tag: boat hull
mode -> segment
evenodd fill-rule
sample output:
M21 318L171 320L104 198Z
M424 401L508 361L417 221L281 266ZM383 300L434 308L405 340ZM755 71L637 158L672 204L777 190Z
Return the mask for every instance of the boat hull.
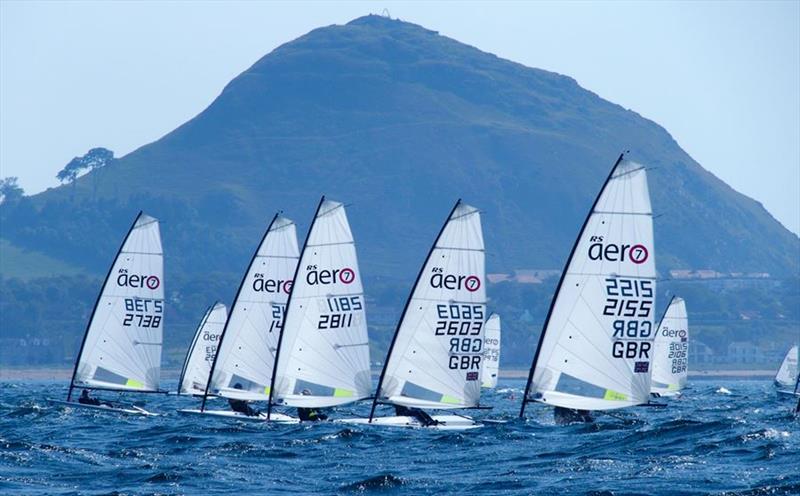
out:
M455 415L433 415L432 418L439 423L433 425L427 426L422 425L418 420L413 417L407 416L374 417L371 423L368 418L341 419L335 422L358 425L370 425L388 427L429 429L440 430L468 430L482 427L483 425L469 418Z
M189 409L178 409L178 413L186 415L201 415L221 418L255 422L271 422L289 424L296 424L300 422L299 419L280 413L272 413L269 421L266 414L262 413L257 416L248 416L242 413L229 410L209 410Z
M48 403L55 405L86 409L105 412L130 415L147 416L160 416L161 414L150 412L139 407L124 408L120 407L112 407L105 405L91 405L79 403L77 402L48 399Z

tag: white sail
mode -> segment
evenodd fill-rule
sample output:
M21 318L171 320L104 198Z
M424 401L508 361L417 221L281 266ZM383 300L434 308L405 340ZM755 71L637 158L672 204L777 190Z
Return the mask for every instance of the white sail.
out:
M484 349L483 345L486 301L484 247L479 210L458 201L433 247L420 273L396 332L395 340L388 356L378 397L380 401L412 407L443 408L460 408L477 406L479 402L481 385L480 374Z
M298 247L295 223L277 214L270 224L247 270L231 308L230 314L221 338L208 389L211 394L231 398L268 401L279 335L282 327L286 304L291 287L298 260Z
M482 387L487 388L495 388L498 380L500 352L501 328L501 323L499 315L492 313L485 324L484 353L482 364L481 375Z
M318 208L304 247L287 309L276 373L274 402L289 406L324 407L347 403L368 397L371 392L371 383L365 300L355 246L344 206L340 203L323 199Z
M673 297L658 327L654 343L652 362L651 392L666 395L677 392L685 387L688 375L688 341L689 337L688 320L685 302L682 298Z
M77 363L72 385L76 387L88 387L136 391L157 391L159 386L164 308L163 264L162 248L158 220L140 212L124 241L106 279L92 315Z
M605 410L646 403L650 393L650 369L655 328L653 318L656 276L651 208L645 167L622 159L613 170L587 219L570 257L547 318L524 401L538 401L551 405L574 409Z
M794 345L787 353L775 377L775 383L780 387L790 389L795 387L798 376L798 346Z
M227 310L224 304L216 303L209 308L198 326L193 340L187 354L179 381L178 393L182 394L203 395L206 390L210 372L216 353L220 336L227 320Z

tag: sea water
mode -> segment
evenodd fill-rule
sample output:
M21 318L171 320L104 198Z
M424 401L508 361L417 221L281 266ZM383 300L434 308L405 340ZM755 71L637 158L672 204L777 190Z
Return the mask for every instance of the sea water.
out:
M276 425L175 414L177 407L197 407L195 398L143 394L147 409L167 415L147 418L48 405L44 398L65 398L63 382L8 382L0 384L0 494L338 494L583 495L684 494L777 495L800 494L800 420L790 415L796 400L778 398L770 381L694 380L681 399L658 400L669 405L663 408L641 407L599 416L593 425L554 426L550 408L531 403L526 420L517 419L523 381L501 380L497 390L484 394L483 403L495 409L473 412L475 416L509 421L466 432L352 426L326 422L296 425ZM364 416L368 411L368 404L331 411L331 417ZM116 394L95 394L115 400ZM222 407L220 399L210 403Z

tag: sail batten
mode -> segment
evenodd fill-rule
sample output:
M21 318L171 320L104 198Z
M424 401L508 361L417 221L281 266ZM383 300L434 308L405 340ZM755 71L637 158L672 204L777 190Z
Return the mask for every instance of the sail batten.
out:
M147 392L158 391L159 386L164 310L163 265L162 247L158 220L141 212L136 218L124 240L110 268L93 311L79 352L70 386L69 398L74 387L100 388L113 390Z
M653 242L652 217L645 167L620 157L595 201L574 245L550 307L531 369L523 404L531 400L562 407L580 409L613 409L647 402L649 397L651 364L655 331L653 317L656 279Z
M482 361L484 357L484 334L486 297L485 288L484 246L479 210L458 201L453 209L436 239L421 269L398 325L381 377L375 401L413 407L446 409L478 406L480 397Z

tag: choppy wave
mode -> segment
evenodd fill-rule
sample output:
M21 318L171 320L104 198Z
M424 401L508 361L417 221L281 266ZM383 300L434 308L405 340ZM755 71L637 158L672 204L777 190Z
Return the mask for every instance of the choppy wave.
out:
M483 402L496 408L475 415L508 421L465 433L383 428L329 423L290 425L273 425L175 414L176 408L193 406L193 398L158 396L146 397L148 409L168 414L152 418L127 416L48 405L46 398L63 398L64 385L48 382L0 384L0 493L5 494L295 494L342 494L631 495L635 494L756 496L800 494L800 420L791 416L792 398L779 398L768 381L696 381L683 397L667 400L665 408L638 408L597 416L596 424L555 426L550 409L532 405L527 419L517 419L521 381L503 381L496 392L487 394ZM333 411L333 418L367 414L367 405Z

